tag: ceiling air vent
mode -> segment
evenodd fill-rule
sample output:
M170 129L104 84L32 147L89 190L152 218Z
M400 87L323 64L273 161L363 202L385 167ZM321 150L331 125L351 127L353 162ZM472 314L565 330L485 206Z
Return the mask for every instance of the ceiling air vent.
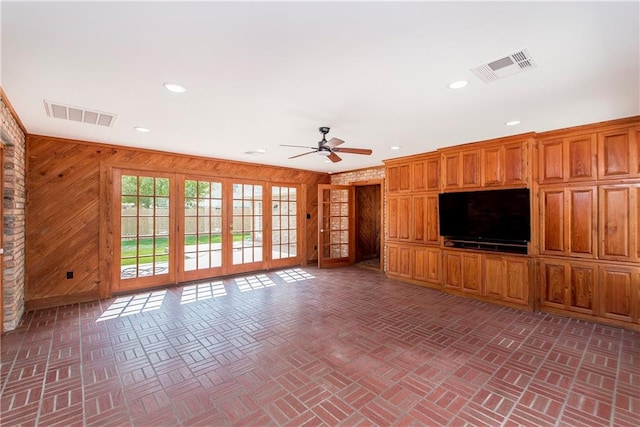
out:
M50 117L84 123L108 127L112 127L117 116L116 114L103 112L80 107L71 106L46 100L44 100L46 114Z
M472 72L483 81L487 83L536 67L536 63L530 55L527 49L525 48L510 54L502 58L497 59L488 63L471 68Z

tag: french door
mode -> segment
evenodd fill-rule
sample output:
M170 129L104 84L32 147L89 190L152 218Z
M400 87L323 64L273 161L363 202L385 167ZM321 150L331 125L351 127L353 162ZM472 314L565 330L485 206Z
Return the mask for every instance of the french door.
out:
M320 268L335 267L350 265L355 262L355 239L354 190L353 186L329 185L320 184L318 188L318 198L319 202L318 211L318 237L319 249L318 264Z
M299 186L193 175L167 174L114 168L114 280L113 293L139 289L300 263L298 233L301 208L298 202Z

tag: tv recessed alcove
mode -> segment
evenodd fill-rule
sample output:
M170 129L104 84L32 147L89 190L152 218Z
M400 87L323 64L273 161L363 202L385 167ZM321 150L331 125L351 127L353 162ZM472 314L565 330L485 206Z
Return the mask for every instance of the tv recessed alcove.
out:
M531 237L530 196L529 188L517 188L513 189L439 193L439 214L440 234L444 239L446 247L463 248L499 252L528 254L528 243Z

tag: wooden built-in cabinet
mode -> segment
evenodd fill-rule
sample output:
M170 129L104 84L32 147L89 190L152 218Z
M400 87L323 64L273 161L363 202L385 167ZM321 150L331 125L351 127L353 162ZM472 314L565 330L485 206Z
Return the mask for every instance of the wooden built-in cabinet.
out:
M490 299L523 306L529 306L530 287L532 282L530 274L529 259L525 256L506 255L494 253L485 253L477 251L459 250L445 250L443 252L443 285L445 289L461 292L466 295L474 295L482 299Z
M532 133L444 148L436 152L386 161L387 181L387 215L388 275L405 281L438 288L445 292L522 308L546 311L640 330L640 117L619 120L536 134ZM527 254L521 255L454 247L439 236L438 213L438 193L486 189L529 188L531 192L531 239Z
M597 140L595 133L538 141L539 184L550 184L555 183L589 181L596 178L596 158Z
M597 190L595 186L566 187L562 186L552 186L550 187L541 187L539 191L540 209L540 253L547 255L559 255L586 258L596 258L596 239L597 209Z

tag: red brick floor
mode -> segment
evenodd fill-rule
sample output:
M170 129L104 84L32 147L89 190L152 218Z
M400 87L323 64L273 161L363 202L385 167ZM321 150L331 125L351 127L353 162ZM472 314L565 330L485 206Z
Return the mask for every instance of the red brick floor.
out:
M640 422L640 333L539 313L530 313L451 296L417 286L390 281L377 271L353 268L323 270L304 268L215 281L90 303L27 313L19 329L1 337L1 422L3 426L26 425L157 426L164 425L343 426L479 425L638 426Z

